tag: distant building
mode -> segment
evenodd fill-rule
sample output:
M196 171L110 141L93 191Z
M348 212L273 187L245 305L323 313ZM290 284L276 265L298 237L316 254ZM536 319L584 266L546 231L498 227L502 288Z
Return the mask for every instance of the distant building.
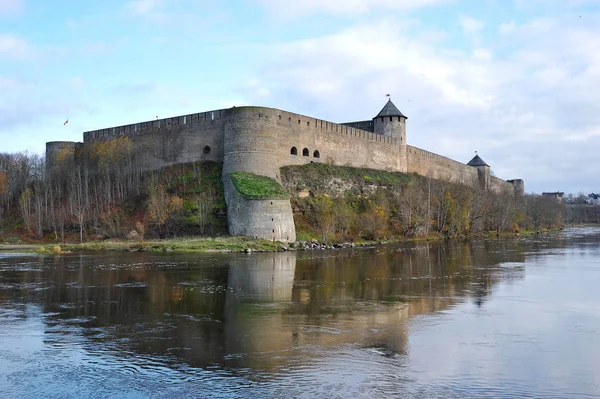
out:
M543 192L542 195L543 198L546 198L551 199L557 202L562 203L564 192Z
M592 193L590 195L589 193L587 200L586 198L586 203L589 205L600 205L600 194L596 194Z

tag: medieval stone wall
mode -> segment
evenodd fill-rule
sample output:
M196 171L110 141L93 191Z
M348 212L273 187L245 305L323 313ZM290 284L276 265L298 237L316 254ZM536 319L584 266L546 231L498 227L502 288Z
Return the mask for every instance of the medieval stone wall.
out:
M294 223L289 200L263 201L243 199L235 192L228 173L242 171L267 176L279 180L279 167L317 162L354 167L413 173L441 180L473 185L479 184L478 170L465 164L406 144L405 119L398 118L396 129L392 127L394 121L383 127L386 120L376 121L373 129L385 133L378 134L357 128L271 108L259 107L236 107L228 109L211 111L92 131L84 133L84 145L126 136L133 142L140 169L148 171L175 164L202 161L223 162L223 180L228 208L230 233L270 239L275 235L277 240L295 240ZM507 190L523 191L523 180L516 180L514 185L494 177L487 180L490 189L496 192ZM52 165L61 150L78 147L76 143L47 143L47 158Z
M129 137L133 142L139 165L142 170L154 170L171 165L199 161L207 161L222 162L224 157L223 151L225 115L225 109L182 116L88 132L84 133L84 144L93 144L94 142L110 140L121 137Z
M518 194L518 187L506 181L494 176L489 176L489 185L488 189L493 192L499 194Z
M255 114L247 117L263 119L276 130L278 145L278 167L293 165L300 165L312 162L320 162L357 167L397 171L401 171L400 150L396 139L386 137L362 130L327 121L279 110L267 108L253 108Z
M407 156L408 172L440 180L460 183L470 185L474 185L478 184L478 172L476 168L467 165L439 155L413 146L407 145Z
M252 200L244 198L239 194L233 185L229 175L224 174L223 177L225 198L227 206L227 213L229 233L233 235L245 236L270 240L272 239L285 242L292 242L296 240L296 236L295 227L291 205L289 199L284 199Z
M300 165L311 162L326 162L339 165L396 171L407 171L405 156L401 156L401 143L397 139L323 120L271 108L257 107L238 107L147 122L93 131L84 133L84 143L90 143L122 137L130 137L141 155L142 169L151 170L178 163L208 160L231 164L232 170L251 171L263 170L265 175L278 178L277 168L289 165Z
M53 142L47 142L45 154L46 154L46 168L49 173L59 172L61 168L68 166L70 160L72 160L76 158L78 152L82 145L82 143L78 142L57 141Z

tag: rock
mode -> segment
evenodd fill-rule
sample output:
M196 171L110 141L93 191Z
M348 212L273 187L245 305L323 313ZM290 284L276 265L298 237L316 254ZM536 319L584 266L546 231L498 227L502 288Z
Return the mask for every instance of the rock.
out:
M289 244L289 248L296 248L296 245L298 245L294 242L293 242Z
M248 254L249 254L253 252L252 249L248 248L247 248L243 251Z
M282 244L279 245L279 249L283 251L287 251L289 249L285 246L286 245L282 243Z

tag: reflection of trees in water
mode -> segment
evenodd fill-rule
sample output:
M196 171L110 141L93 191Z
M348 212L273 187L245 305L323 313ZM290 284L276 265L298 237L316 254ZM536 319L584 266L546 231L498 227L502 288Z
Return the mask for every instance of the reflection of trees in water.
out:
M56 312L55 321L83 319L84 332L98 326L103 332L98 340L124 345L128 351L171 356L195 366L204 367L215 363L233 367L250 367L262 370L276 370L292 357L301 353L306 362L312 358L300 349L307 345L325 348L350 343L384 348L387 353L404 353L407 338L406 321L412 316L442 310L468 296L481 306L497 281L522 276L524 266L504 267L502 263L521 263L525 260L519 243L474 242L469 244L447 242L435 245L423 244L332 252L238 255L199 257L177 255L167 257L148 254L136 254L122 258L70 257L44 258L42 271L13 272L14 283L31 285L32 289L12 293L43 304L45 312ZM35 290L35 282L50 285L46 290Z

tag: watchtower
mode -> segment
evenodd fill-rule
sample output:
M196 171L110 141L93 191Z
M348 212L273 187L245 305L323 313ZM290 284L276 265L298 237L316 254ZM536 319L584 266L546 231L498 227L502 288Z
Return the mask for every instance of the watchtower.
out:
M373 117L374 133L397 139L400 142L406 142L406 122L407 118L393 103L390 99L376 117Z
M480 185L482 189L486 190L489 188L490 172L490 166L482 159L476 154L474 158L470 161L469 161L467 165L477 168Z
M373 118L373 128L374 133L393 138L397 140L397 143L400 148L398 163L398 170L407 173L407 155L406 132L406 122L407 118L394 104L390 99L376 117Z

